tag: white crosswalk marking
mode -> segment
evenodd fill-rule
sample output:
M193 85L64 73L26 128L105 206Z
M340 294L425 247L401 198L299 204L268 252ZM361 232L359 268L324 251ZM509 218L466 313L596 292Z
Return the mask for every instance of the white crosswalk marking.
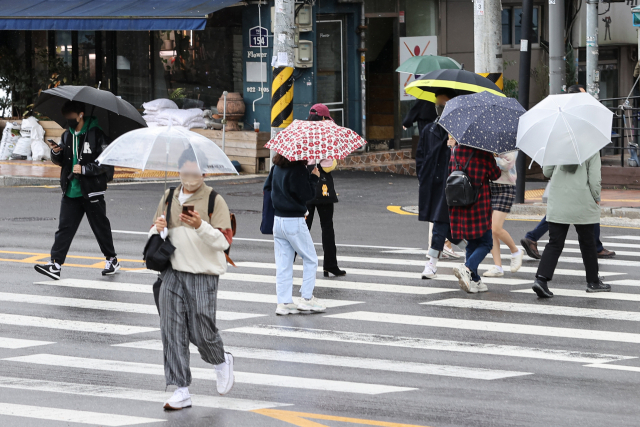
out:
M632 294L613 292L587 293L585 290L573 290L552 288L551 289L555 296L562 296L593 299L614 300L640 302L640 294ZM531 293L534 297L533 291L524 289L526 290L515 290L511 292L526 293Z
M56 408L25 405L0 402L0 415L31 418L92 425L109 426L124 426L144 424L155 422L163 422L166 420L149 418L92 412L75 410Z
M640 343L640 334L619 332L540 326L525 324L518 324L456 319L372 312L359 311L325 316L329 318L376 322L384 322L409 325L459 329L530 335L578 339L634 343Z
M330 391L371 395L416 390L415 388L391 386L376 384L318 379L256 373L240 372L234 370L235 379L237 383L243 383L256 385ZM135 374L164 376L164 369L163 365L130 362L118 360L95 359L54 355L50 354L37 354L3 359L1 360L53 366L60 366L81 369L131 373ZM192 378L216 381L216 374L214 369L196 368L191 367Z
M635 357L607 354L590 353L586 352L525 347L493 344L483 344L475 342L464 342L430 339L353 332L303 328L269 325L258 325L256 326L242 327L226 329L224 333L236 333L284 338L292 338L357 344L361 344L430 350L506 356L583 363L604 363L635 358Z
M605 238L610 239L616 239L631 240L640 241L640 236L636 236L624 235L622 236L608 236Z
M54 344L54 342L40 341L34 340L20 339L4 337L0 337L0 348L13 349L18 349L44 345Z
M242 358L294 363L311 364L329 366L337 366L360 369L368 369L382 371L399 372L486 380L493 380L528 375L532 373L507 371L478 368L471 368L446 365L438 365L392 360L384 360L367 358L338 356L327 354L319 354L241 347L225 346L225 351L231 352L236 358ZM123 347L163 351L162 342L158 340L145 341L126 343L115 345L117 347ZM198 353L197 347L190 345L190 351L194 354Z
M640 373L640 367L636 366L613 365L602 365L602 366L595 364L591 365L585 365L586 367L599 368L611 370L615 370Z
M640 280L624 279L622 280L612 280L614 281L607 280L606 283L607 283L613 286L613 285L620 286L625 286L640 287Z
M130 313L159 315L155 305L127 303L107 301L70 298L20 294L0 293L0 301L16 302L78 308L124 312ZM223 311L216 311L216 318L219 320L239 320L266 316L260 314L242 313Z
M80 384L33 379L6 377L0 377L0 388L57 393L81 396L88 396L113 399L121 399L145 402L151 402L160 404L167 400L173 393L169 392L146 390L88 384ZM249 411L286 406L290 406L290 404L232 398L228 397L196 395L192 395L192 400L199 406L218 409L225 409L241 411Z
M578 308L562 306L531 304L526 304L494 301L459 299L448 299L420 303L427 305L446 307L467 308L486 310L491 310L548 315L569 316L601 319L631 321L640 321L640 312L636 312L582 308Z
M118 335L126 335L156 331L160 329L146 327L104 323L45 318L41 317L17 315L0 313L0 324L28 327L35 327L76 331L113 334Z
M602 242L603 246L607 247L611 247L618 248L618 247L640 249L640 244L636 244L616 242ZM579 240L572 240L566 239L565 244L575 245L579 245ZM539 240L538 243L546 243L550 242L547 240ZM640 252L630 252L635 255L640 256ZM619 252L616 250L617 254Z

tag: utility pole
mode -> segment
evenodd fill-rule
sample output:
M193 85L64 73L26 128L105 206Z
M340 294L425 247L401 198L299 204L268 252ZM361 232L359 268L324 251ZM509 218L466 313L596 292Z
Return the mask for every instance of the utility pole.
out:
M275 0L275 11L274 34L272 65L273 69L271 115L271 139L275 138L278 132L287 127L293 121L293 97L294 43L295 7L294 0ZM272 149L270 157L272 159L275 153Z
M519 85L518 100L525 109L529 108L530 75L531 65L530 39L532 32L533 0L523 0L522 7L521 33L520 48ZM518 156L516 165L517 169L516 198L516 203L524 203L525 199L526 167L526 156L521 152Z
M501 24L501 0L475 0L474 25L474 66L475 72L486 77L495 83L501 90L503 87L502 29Z
M586 8L587 7L586 27L587 31L586 36L586 56L587 92L599 100L599 82L600 78L598 68L598 0L587 0Z
M566 65L564 35L565 15L565 4L564 0L556 0L552 3L550 0L548 9L549 11L549 94L559 94L566 91Z

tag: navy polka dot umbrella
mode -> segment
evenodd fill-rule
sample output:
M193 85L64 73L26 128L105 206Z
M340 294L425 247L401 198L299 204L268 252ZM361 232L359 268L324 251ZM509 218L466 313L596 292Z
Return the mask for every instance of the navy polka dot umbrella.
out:
M488 92L482 92L474 94L459 96L448 101L440 119L439 124L462 145L466 145L493 153L500 154L516 150L517 131L519 119L526 111L516 99L497 96Z

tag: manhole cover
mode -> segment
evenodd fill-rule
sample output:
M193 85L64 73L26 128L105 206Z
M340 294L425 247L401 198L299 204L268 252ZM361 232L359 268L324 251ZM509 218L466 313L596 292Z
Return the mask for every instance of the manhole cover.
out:
M10 221L23 222L44 221L51 221L56 220L56 218L50 217L17 217L13 218L0 218L1 221Z

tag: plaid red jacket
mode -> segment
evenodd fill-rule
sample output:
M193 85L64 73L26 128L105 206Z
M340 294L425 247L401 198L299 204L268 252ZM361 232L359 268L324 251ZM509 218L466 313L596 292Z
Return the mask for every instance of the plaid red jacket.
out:
M466 172L472 184L479 193L478 199L475 204L465 207L449 207L451 231L453 239L473 239L480 238L484 233L492 228L492 218L491 197L489 181L495 181L502 175L492 153L462 145L457 145L451 154L449 173L456 169L456 160L459 165L459 169L463 168L472 152L473 156L466 170Z

